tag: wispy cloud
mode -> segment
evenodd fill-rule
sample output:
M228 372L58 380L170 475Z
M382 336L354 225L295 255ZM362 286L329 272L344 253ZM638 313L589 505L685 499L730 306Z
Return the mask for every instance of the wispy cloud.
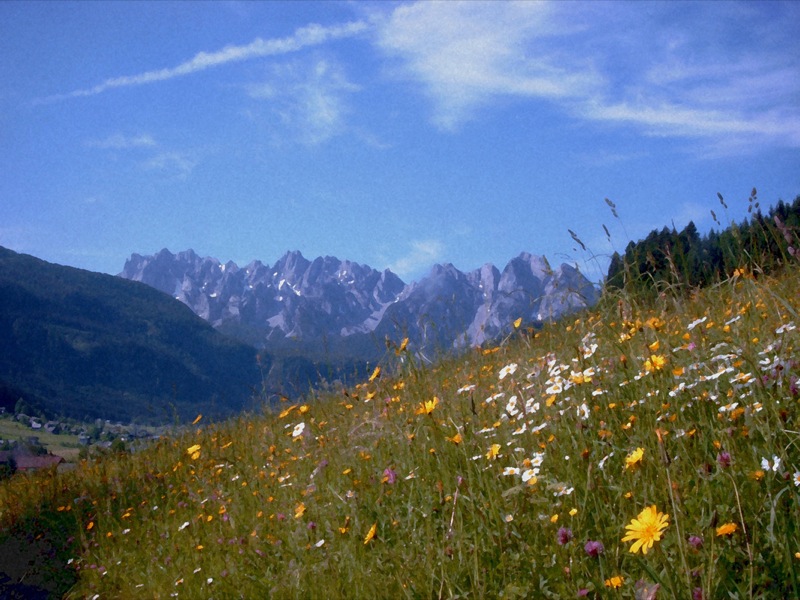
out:
M181 180L187 179L197 164L196 161L191 158L185 153L174 151L165 151L157 154L143 163L145 169L158 172L169 177L174 177Z
M434 103L434 122L444 129L455 129L464 121L470 119L480 107L503 95L554 99L584 95L598 84L597 78L586 60L549 51L546 42L553 34L552 7L545 2L506 2L502 3L460 2L423 3L399 6L379 27L377 44L390 56L401 59L403 73L421 82Z
M625 123L638 126L646 133L652 135L715 138L726 135L732 135L751 139L766 138L776 141L782 141L789 146L800 146L800 121L797 116L782 114L783 111L753 115L739 114L721 109L711 110L680 104L670 103L660 99L615 103L587 103L584 107L583 115L593 120Z
M191 59L174 67L148 71L138 74L107 79L93 87L51 97L45 100L51 101L96 95L117 88L136 86L173 79L229 63L240 62L256 58L288 54L308 47L315 46L331 41L354 36L364 31L367 27L366 23L358 21L329 27L313 24L296 30L293 35L282 38L264 40L259 38L246 45L240 46L228 46L216 52L200 52Z
M309 63L305 60L272 67L268 80L248 89L251 98L269 101L272 113L283 128L287 128L303 142L312 145L324 142L343 131L348 110L347 95L359 91L359 87L348 80L342 67L331 59L317 59Z
M391 263L388 268L403 278L418 272L422 269L429 268L442 257L444 250L444 244L437 240L430 239L426 240L415 240L410 242L410 248L407 254Z
M377 26L376 43L398 66L397 72L417 83L433 103L433 123L444 130L455 130L487 108L512 98L525 103L546 102L572 115L576 120L632 128L643 134L700 140L704 148L723 154L755 146L800 147L800 67L768 24L782 13L798 16L791 4L749 6L713 3L674 7L668 3L651 5L646 14L630 3L522 2L489 3L475 2L424 2L399 6ZM712 30L689 27L689 23L712 21L718 25ZM744 34L753 38L744 51L737 42Z
M143 133L136 135L125 135L118 132L101 139L96 139L85 142L86 146L108 151L115 151L130 150L136 152L136 162L140 168L171 178L186 180L197 165L197 160L187 152L164 148L151 134Z
M133 136L128 136L118 133L109 136L103 139L86 141L86 145L93 148L119 150L134 148L149 148L157 146L156 140L149 134L141 134Z

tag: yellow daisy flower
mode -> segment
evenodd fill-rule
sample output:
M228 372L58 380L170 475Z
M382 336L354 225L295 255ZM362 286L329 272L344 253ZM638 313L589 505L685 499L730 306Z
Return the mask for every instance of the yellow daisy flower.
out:
M663 530L668 527L668 515L659 512L655 505L644 509L630 524L626 526L627 533L622 542L635 541L630 550L631 553L636 553L641 549L643 554L647 554L650 548L652 548L655 542L661 540Z

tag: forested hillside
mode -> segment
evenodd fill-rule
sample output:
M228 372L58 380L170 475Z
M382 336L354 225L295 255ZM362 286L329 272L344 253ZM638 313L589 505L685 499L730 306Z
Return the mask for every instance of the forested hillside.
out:
M626 285L642 289L662 290L667 286L703 287L733 274L737 269L766 274L800 257L800 243L797 236L800 225L800 195L791 204L781 201L763 215L757 197L757 190L753 189L749 198L748 213L750 217L740 224L734 223L719 231L713 229L702 237L692 221L681 232L671 229L653 230L643 241L629 243L623 256L614 253L608 272L607 283L611 288L621 288ZM718 195L722 212L728 208L723 196ZM712 209L712 216L717 224L722 222Z
M104 418L117 420L164 421L179 417L194 417L198 411L224 416L251 406L252 393L260 381L255 349L222 335L180 303L146 285L83 270L56 265L0 247L0 405L11 409L20 398L29 406L42 413L85 419Z

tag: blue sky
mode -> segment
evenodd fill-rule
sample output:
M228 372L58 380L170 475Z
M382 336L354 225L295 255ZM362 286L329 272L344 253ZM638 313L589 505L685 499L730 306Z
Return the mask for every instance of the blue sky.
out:
M131 254L186 249L243 265L255 258L271 264L289 249L310 257L329 255L396 271L406 282L419 279L438 261L467 271L490 261L501 267L522 251L546 255L552 264L576 263L597 282L612 252L658 228L695 222L702 233L713 227L712 209L724 223L745 218L749 191L756 186L763 207L800 195L800 3L796 2L506 2L263 2L3 2L0 12L0 245L50 261L115 274ZM577 248L567 229L579 235L589 251ZM603 198L614 201L620 219L615 219ZM717 191L726 198L727 211L718 203Z

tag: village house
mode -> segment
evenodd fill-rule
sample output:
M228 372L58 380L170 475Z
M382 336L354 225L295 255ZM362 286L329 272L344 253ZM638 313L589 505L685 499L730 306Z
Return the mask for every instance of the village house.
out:
M11 451L0 451L0 465L13 463L17 472L27 472L50 467L56 466L65 462L63 457L51 454L35 455Z

